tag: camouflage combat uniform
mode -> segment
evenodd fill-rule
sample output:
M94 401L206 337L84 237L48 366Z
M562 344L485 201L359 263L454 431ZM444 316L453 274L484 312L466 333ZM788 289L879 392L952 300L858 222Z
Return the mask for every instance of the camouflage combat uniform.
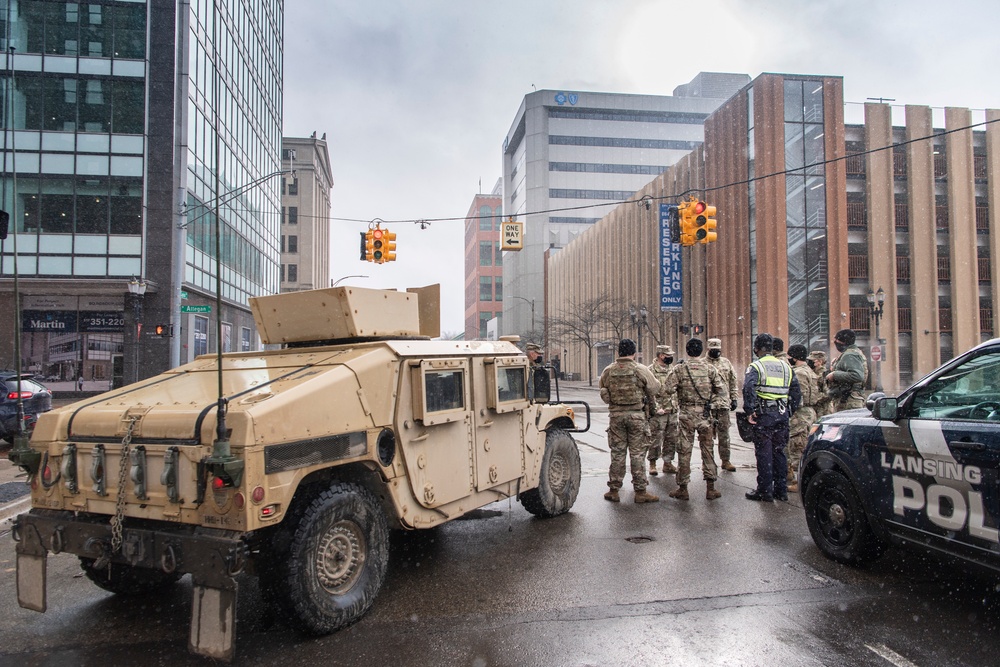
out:
M647 367L662 386L657 394L648 422L650 434L650 439L647 455L650 467L650 472L654 474L657 459L662 456L664 462L663 467L664 473L672 472L672 461L677 450L677 445L679 437L678 409L675 395L667 395L664 389L665 380L673 371L674 367L655 362Z
M814 351L809 354L809 358L814 361L813 370L817 377L817 386L819 393L819 397L814 407L818 418L833 413L831 399L827 394L827 385L825 377L827 372L826 367L826 356L824 352L820 351Z
M686 487L690 481L691 459L695 432L697 431L702 461L703 479L713 482L717 479L717 469L714 457L710 414L705 411L707 404L710 408L728 408L729 401L724 383L717 370L704 359L699 357L690 359L681 366L676 367L666 380L667 393L676 394L679 407L679 424L680 430L678 470L676 480L677 486Z
M805 364L792 366L792 370L799 384L801 393L801 402L798 408L790 417L789 428L788 463L788 474L787 478L789 483L795 482L802 453L805 447L811 425L816 422L817 416L815 406L822 396L819 392L816 374Z
M648 483L644 460L648 443L648 429L644 403L654 403L660 384L647 368L628 358L620 357L602 372L599 383L601 397L609 406L608 444L611 452L611 460L608 485L614 492L621 488L626 470L626 452L629 458L633 486L636 492L644 491Z
M834 412L844 410L864 407L865 399L861 391L868 376L867 361L863 352L854 344L848 346L833 364L831 372L833 377L827 383L827 392L832 401L832 408Z
M714 432L718 439L718 451L724 468L732 467L731 460L730 428L731 424L730 410L732 402L738 395L738 388L735 370L730 361L724 356L714 359L709 356L706 361L716 368L727 390L727 394L724 399L725 406L721 408L713 408L712 412ZM713 349L713 341L718 339L709 339L709 350Z

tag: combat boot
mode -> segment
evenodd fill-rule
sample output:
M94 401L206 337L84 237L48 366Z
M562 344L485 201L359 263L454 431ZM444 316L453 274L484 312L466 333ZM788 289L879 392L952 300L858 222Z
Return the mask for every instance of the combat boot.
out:
M732 464L730 460L723 460L721 466L723 470L732 472L736 471L736 467Z
M659 497L655 495L649 493L644 489L635 492L634 503L650 503L659 501Z
M787 485L787 492L790 493L796 493L799 491L798 484L797 482L793 482Z
M670 497L680 500L689 500L689 495L687 485L681 485L669 493Z
M604 499L614 503L620 502L619 493L618 489L611 489L604 494Z
M713 480L707 480L706 499L713 500L721 497L722 496L721 492L715 489Z
M675 466L669 461L665 461L662 469L665 474L673 474L677 472Z
M658 472L655 461L650 461L649 470L649 475L652 476L657 476Z

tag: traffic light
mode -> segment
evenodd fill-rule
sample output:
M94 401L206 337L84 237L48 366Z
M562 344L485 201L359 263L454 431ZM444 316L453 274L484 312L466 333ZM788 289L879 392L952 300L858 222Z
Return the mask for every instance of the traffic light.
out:
M155 335L158 336L172 336L172 325L157 324L154 329Z
M396 233L390 232L388 230L384 230L383 241L383 262L396 261L396 256L395 252L396 248L395 238L396 240Z
M678 211L680 231L680 236L679 241L682 246L692 246L696 241L695 236L696 222L695 224L694 202L681 202L678 206Z
M717 240L717 235L716 230L717 222L715 218L717 207L709 205L704 202L699 201L694 206L697 217L695 221L696 225L695 237L700 243L705 244L713 242Z
M372 236L372 256L371 261L378 263L383 263L384 261L385 230L377 227L370 232Z
M361 243L360 250L360 261L370 261L368 255L368 237L371 232L360 232L360 239Z

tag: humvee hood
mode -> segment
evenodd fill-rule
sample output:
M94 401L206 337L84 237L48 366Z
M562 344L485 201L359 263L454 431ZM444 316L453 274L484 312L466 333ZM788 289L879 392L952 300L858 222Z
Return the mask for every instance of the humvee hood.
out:
M305 352L281 351L223 357L222 392L228 403L227 424L233 446L273 443L361 430L373 425L372 416L358 377L370 373L385 374L382 387L391 383L394 353L384 345L373 343L334 349L329 348ZM32 443L56 441L122 440L133 417L132 437L137 440L210 445L215 439L219 381L215 357L200 357L193 362L144 381L45 414L36 427Z

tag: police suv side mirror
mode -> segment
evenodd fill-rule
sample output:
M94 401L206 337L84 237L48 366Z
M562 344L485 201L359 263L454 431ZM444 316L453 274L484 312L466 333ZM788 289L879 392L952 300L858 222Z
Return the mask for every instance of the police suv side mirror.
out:
M887 397L883 396L875 399L872 408L872 415L879 420L894 421L898 418L898 400L894 397Z
M865 407L870 411L874 410L875 401L880 398L885 397L885 392L874 392L868 395L866 400Z

